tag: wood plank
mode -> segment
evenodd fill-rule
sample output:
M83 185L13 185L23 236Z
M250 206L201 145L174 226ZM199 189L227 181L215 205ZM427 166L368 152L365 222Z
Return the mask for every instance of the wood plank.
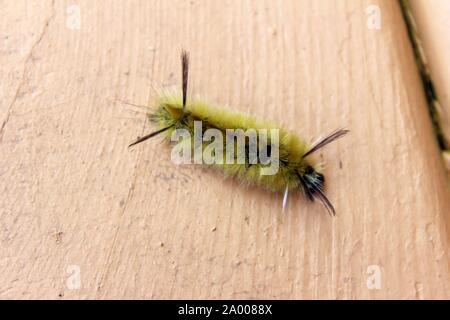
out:
M450 26L449 18L450 14L450 2L445 0L435 0L431 1L417 0L410 0L409 5L415 24L423 55L437 93L438 103L436 106L439 118L439 123L448 148L450 148L450 97L449 93L450 85L450 65L447 60L450 54L450 37L448 37ZM450 162L447 162L447 166L450 166Z
M449 298L450 284L448 246L450 199L444 169L433 134L409 41L398 4L390 0L304 1L43 1L36 5L24 0L6 2L1 22L0 79L4 93L1 99L0 190L1 225L0 276L0 298L265 298L310 299ZM216 173L193 166L178 167L170 162L170 148L158 139L129 150L126 145L138 135L150 130L142 114L132 112L116 98L146 105L153 88L180 88L179 50L182 46L191 52L190 94L202 95L212 102L278 122L309 140L346 125L352 134L325 149L318 157L326 163L327 193L337 209L337 218L330 218L321 205L308 203L302 196L291 197L286 215L281 213L282 196L242 187L234 181L225 181ZM377 5L381 14L381 30L367 28L377 12Z

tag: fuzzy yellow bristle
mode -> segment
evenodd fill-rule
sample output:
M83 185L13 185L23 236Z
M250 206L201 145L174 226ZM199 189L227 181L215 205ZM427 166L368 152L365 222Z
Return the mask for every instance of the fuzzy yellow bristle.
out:
M272 175L260 175L260 164L254 165L249 167L244 164L216 164L215 166L221 168L226 176L233 176L237 178L242 182L249 185L258 185L272 191L284 191L288 186L288 189L301 189L298 179L293 171L304 172L307 166L312 166L316 171L320 168L310 159L302 159L303 155L307 152L308 148L307 144L292 133L270 122L258 120L251 116L222 107L212 107L206 103L201 101L191 101L186 106L186 112L189 118L204 122L206 126L215 128L220 130L225 134L226 129L248 129L263 130L277 129L279 133L279 139L280 155L286 155L287 159L287 164L279 168L278 174ZM157 98L157 108L149 114L150 119L158 124L159 128L164 128L177 121L183 107L181 97L174 95L164 95ZM193 133L192 121L188 120L187 124L184 128ZM176 126L166 131L166 136L171 136Z

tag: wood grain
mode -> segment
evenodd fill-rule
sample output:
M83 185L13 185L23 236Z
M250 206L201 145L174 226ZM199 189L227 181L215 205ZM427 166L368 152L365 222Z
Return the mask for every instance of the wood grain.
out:
M384 299L450 298L449 247L450 196L443 166L433 134L413 55L398 4L394 0L300 1L42 1L34 3L23 1L3 1L0 25L0 78L2 97L0 101L0 209L0 298L193 298ZM281 195L243 188L195 165L178 167L170 162L170 148L158 138L130 150L126 146L137 136L150 130L143 114L132 111L118 99L146 105L153 88L180 88L179 48L184 47L191 53L190 94L202 95L212 102L279 122L309 140L345 125L352 134L325 149L319 156L326 164L327 192L338 213L333 220L319 203L309 204L302 196L290 197L287 214L281 214ZM377 4L381 13L381 30L367 28L368 5ZM381 270L380 289L366 286L373 268ZM73 18L78 7L80 15L79 30Z

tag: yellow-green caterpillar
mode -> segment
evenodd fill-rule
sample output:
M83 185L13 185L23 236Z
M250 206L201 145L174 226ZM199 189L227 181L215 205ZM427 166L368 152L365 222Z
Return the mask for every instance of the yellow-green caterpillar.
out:
M311 159L310 155L331 142L345 135L349 131L344 129L337 130L318 142L310 146L293 134L283 129L268 123L259 121L247 115L222 108L215 108L198 101L191 101L187 104L187 93L189 58L187 51L182 51L181 55L182 69L182 97L164 95L156 98L156 107L148 111L147 116L159 129L130 143L130 147L144 141L161 133L173 138L174 133L183 132L188 135L188 151L200 149L210 145L207 141L212 141L211 134L206 141L201 137L211 132L216 133L213 137L216 148L211 148L210 158L217 160L213 163L207 162L221 169L228 176L234 177L247 184L259 186L275 192L284 192L283 209L285 208L289 191L301 191L312 201L316 199L320 200L331 215L335 215L335 209L323 192L325 179L320 167ZM277 166L275 172L267 173L271 164L270 160L276 160ZM227 145L231 140L234 144L236 138L238 145ZM195 138L200 131L200 139ZM238 146L241 140L242 149ZM234 134L230 139L230 131ZM227 155L222 155L225 150Z

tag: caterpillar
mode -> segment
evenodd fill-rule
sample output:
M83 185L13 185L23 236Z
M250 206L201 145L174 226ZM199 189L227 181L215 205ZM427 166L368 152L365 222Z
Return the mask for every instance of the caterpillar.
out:
M224 108L212 107L202 101L187 101L189 58L189 53L182 49L181 55L182 77L182 96L170 95L161 95L156 98L155 106L147 110L147 118L156 126L157 130L135 140L128 147L136 145L160 134L170 137L179 132L187 133L183 140L187 139L187 151L196 151L198 147L208 147L208 143L200 137L213 130L226 138L227 144L214 136L217 149L212 150L211 155L216 161L206 163L222 170L226 177L233 177L247 185L258 186L274 192L284 192L282 206L284 212L290 191L298 191L304 194L311 201L317 200L321 202L331 216L335 216L336 211L324 192L325 178L322 172L322 166L314 161L311 156L320 149L346 134L350 130L342 129L336 130L318 142L310 145L292 133L268 122L257 120L251 116ZM270 167L269 159L278 161L277 171L270 174L263 172ZM228 148L230 141L235 143L235 140L241 141L241 147L234 145ZM239 132L228 139L232 130ZM247 134L248 130L253 130L254 135ZM239 140L244 131L244 139ZM226 156L222 154L226 148ZM270 130L271 134L265 134Z

